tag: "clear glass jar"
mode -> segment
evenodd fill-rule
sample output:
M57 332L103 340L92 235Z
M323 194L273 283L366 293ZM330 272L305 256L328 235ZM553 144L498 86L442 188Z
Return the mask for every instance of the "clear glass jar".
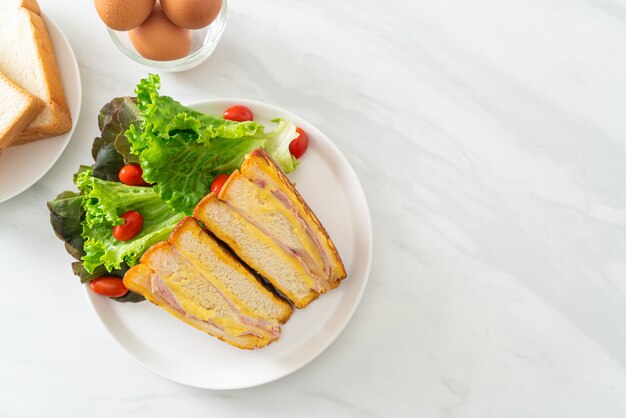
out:
M220 12L214 21L206 27L201 29L192 30L192 44L190 52L186 57L180 59L168 61L158 61L145 58L138 53L130 40L128 33L107 28L110 35L116 46L127 56L137 62L144 65L157 70L167 72L178 72L188 70L197 66L206 60L214 51L224 31L226 24L228 11L227 0L222 0L222 7Z

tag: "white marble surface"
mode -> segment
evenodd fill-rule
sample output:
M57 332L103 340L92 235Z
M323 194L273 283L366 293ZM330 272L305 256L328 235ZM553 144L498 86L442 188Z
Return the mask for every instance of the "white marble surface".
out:
M231 0L231 17L222 42L210 60L192 72L163 76L164 91L186 102L209 97L243 97L274 103L309 119L335 140L359 174L371 206L375 232L374 260L369 284L359 309L343 334L323 355L297 373L266 386L241 391L209 392L174 384L143 369L110 340L95 319L69 266L69 259L49 228L45 201L69 186L77 164L88 161L98 110L110 97L128 94L146 69L126 59L111 43L90 1L41 0L42 9L62 28L72 44L82 69L83 108L71 145L47 176L25 193L0 205L0 272L3 296L0 306L0 417L310 416L531 417L624 417L626 406L626 4L619 0L346 1Z

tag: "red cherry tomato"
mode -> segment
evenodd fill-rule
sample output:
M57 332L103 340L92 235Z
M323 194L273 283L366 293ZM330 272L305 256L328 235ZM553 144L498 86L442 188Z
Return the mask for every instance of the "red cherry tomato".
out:
M128 293L128 289L124 286L122 278L111 276L104 276L93 280L89 284L90 288L93 292L103 296L114 297L120 297L125 295Z
M143 227L143 217L139 212L132 210L126 212L120 216L124 221L123 225L113 226L113 236L118 240L123 241L127 241L131 239L137 235Z
M308 136L305 131L298 127L296 130L299 135L290 142L289 149L291 154L298 159L305 153L308 147Z
M234 105L225 110L223 117L225 119L239 122L248 121L253 121L253 113L248 107L241 105Z
M143 172L141 166L133 164L130 164L123 167L119 172L118 176L121 182L127 185L136 186L149 186L142 177Z
M229 175L225 174L220 174L215 178L211 184L210 189L212 193L218 194L229 177Z

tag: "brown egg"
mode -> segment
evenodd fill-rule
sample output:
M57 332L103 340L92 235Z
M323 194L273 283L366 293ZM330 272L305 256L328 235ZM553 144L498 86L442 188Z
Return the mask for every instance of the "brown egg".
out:
M222 0L160 0L162 8L168 18L178 26L189 29L199 29L208 26L218 15L222 7Z
M156 0L94 0L95 7L100 17L106 25L113 29L120 31L126 31L136 27L146 20L154 7Z
M192 39L190 31L177 26L166 17L162 10L154 9L144 23L129 32L129 36L131 41L137 50L143 57L154 60L163 61L174 60L182 58L188 55L191 48Z

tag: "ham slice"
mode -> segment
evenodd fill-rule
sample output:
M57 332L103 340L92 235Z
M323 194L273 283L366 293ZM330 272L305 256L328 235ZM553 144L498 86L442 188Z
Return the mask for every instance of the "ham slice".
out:
M280 336L281 329L279 323L276 321L265 320L261 318L251 317L243 314L229 298L225 298L228 302L231 309L231 315L245 325L250 329L240 335L254 335L262 338L268 334L274 339ZM158 274L152 272L151 281L151 288L152 292L158 295L166 301L173 308L189 317L196 318L183 310L172 292L167 285ZM218 325L213 321L207 320L206 322L218 329L223 330L223 328ZM215 289L219 292L219 289Z

